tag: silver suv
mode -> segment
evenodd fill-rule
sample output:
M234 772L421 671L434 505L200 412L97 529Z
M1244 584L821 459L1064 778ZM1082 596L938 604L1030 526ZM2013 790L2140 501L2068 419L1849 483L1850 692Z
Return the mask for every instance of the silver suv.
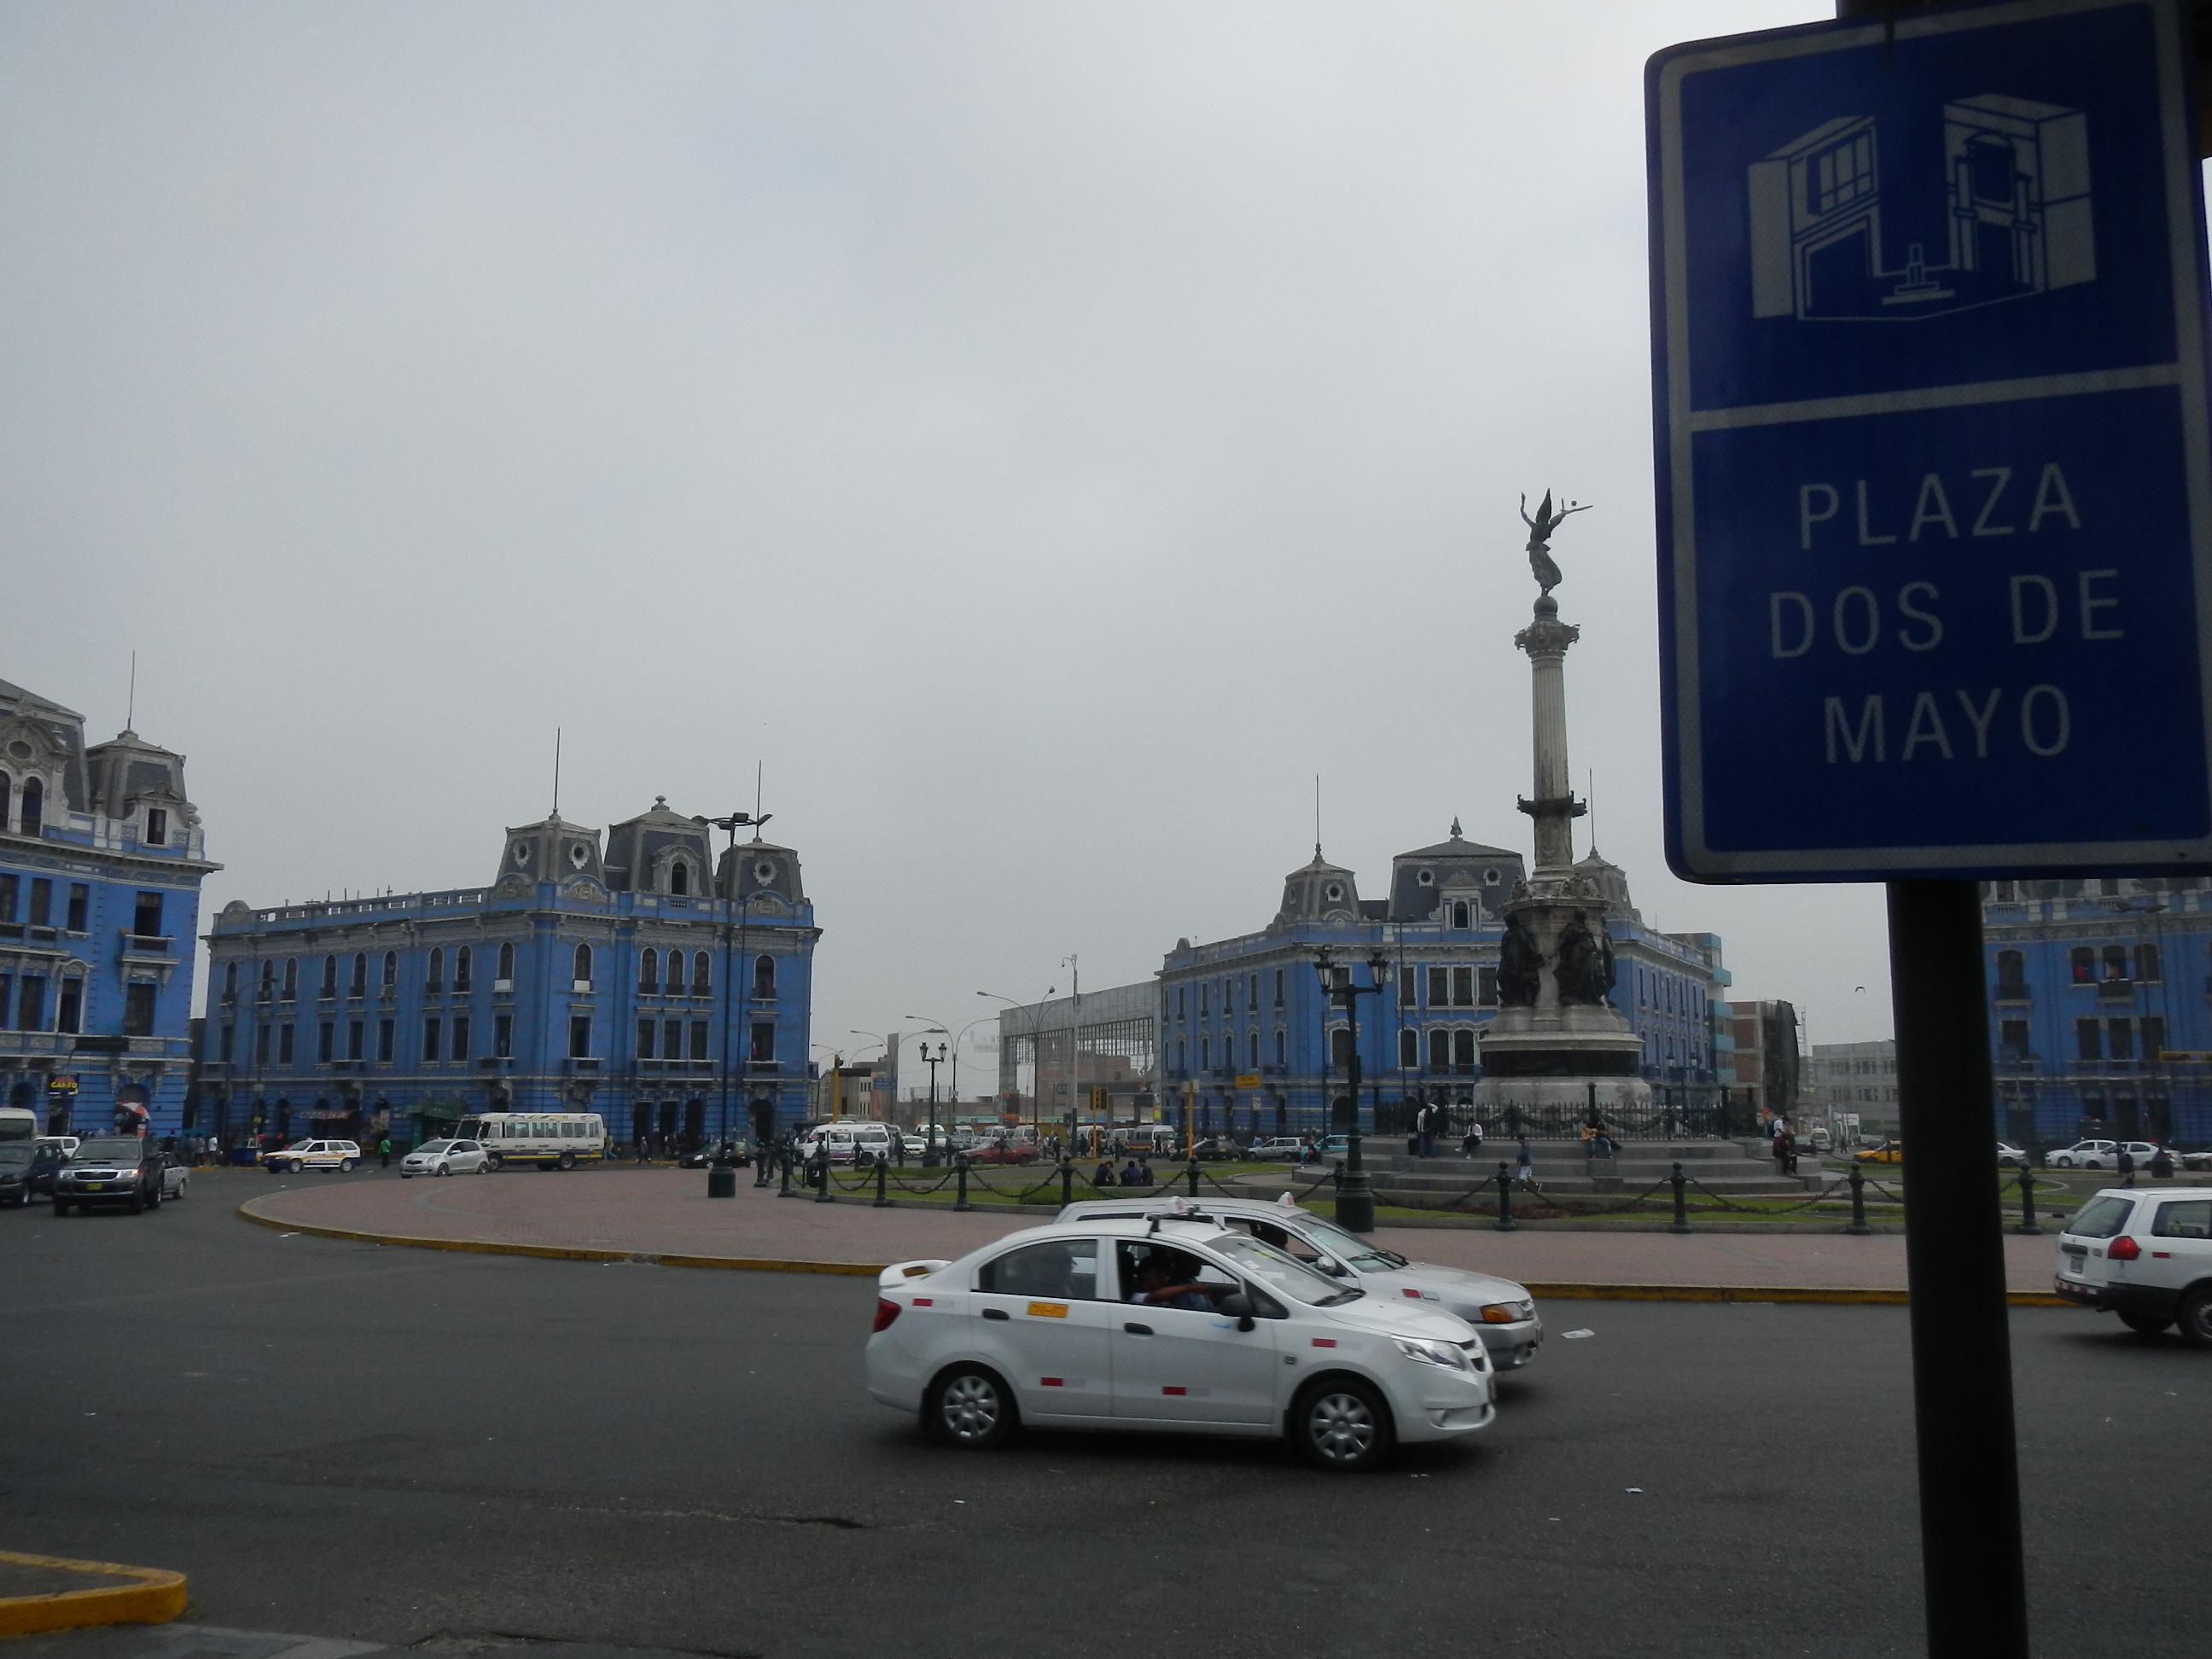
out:
M2100 1311L2114 1311L2132 1331L2154 1335L2179 1322L2180 1336L2193 1346L2212 1346L2212 1188L2199 1185L2154 1190L2123 1188L2101 1189L2069 1218L2059 1238L2055 1289L2061 1297Z

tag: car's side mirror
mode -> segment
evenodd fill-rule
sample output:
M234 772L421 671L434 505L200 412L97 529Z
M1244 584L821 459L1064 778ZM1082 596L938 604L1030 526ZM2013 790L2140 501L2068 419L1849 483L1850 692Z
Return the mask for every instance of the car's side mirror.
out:
M1318 1258L1314 1264L1320 1271L1331 1276L1341 1278L1347 1276L1348 1269L1342 1264L1325 1255Z
M1220 1313L1237 1318L1237 1330L1243 1333L1255 1328L1253 1304L1248 1296L1240 1291L1231 1293L1222 1297L1216 1305Z

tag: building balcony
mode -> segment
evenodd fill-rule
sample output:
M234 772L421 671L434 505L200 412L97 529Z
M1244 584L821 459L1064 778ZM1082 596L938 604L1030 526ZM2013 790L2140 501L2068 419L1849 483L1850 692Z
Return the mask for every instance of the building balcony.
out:
M2136 988L2136 982L2130 978L2109 978L2098 982L2097 994L2100 1001L2133 1001Z
M564 1069L574 1074L598 1074L603 1068L603 1061L597 1056L570 1056L566 1060Z
M593 981L587 979L576 979L572 981L572 991L574 994L586 995L593 994Z
M515 1063L513 1055L488 1055L481 1057L477 1062L479 1068L489 1071L513 1070Z
M492 982L492 990L495 994L512 994L514 988L512 978L495 978Z
M771 1075L779 1074L782 1069L781 1061L772 1056L759 1056L756 1055L745 1062L745 1072L753 1074L767 1073ZM712 1062L701 1062L710 1066Z
M359 1073L366 1070L368 1061L360 1058L341 1058L325 1062L328 1069L339 1073Z

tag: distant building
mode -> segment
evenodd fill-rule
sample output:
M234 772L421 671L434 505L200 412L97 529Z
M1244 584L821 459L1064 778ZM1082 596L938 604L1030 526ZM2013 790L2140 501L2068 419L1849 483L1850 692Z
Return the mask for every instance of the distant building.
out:
M51 1132L98 1133L144 1121L159 1137L191 1129L187 1079L200 882L220 866L206 860L199 815L185 793L184 757L146 742L131 730L88 750L82 715L24 689L0 680L0 1100L41 1111Z
M1824 1118L1849 1114L1859 1116L1862 1139L1893 1135L1898 1132L1899 1119L1896 1045L1893 1038L1811 1046L1812 1097L1817 1115Z
M1277 915L1260 932L1206 945L1180 939L1160 973L1160 1077L1164 1102L1188 1101L1200 1132L1232 1127L1273 1134L1322 1127L1345 1103L1352 1036L1343 1011L1323 998L1315 954L1322 945L1364 985L1371 957L1385 963L1383 994L1360 1000L1364 1109L1376 1102L1467 1102L1481 1074L1480 1035L1498 1009L1497 962L1504 928L1504 904L1527 875L1522 854L1465 839L1455 822L1447 840L1394 858L1386 898L1362 900L1353 872L1321 856L1286 876ZM1624 872L1593 850L1573 866L1596 896L1617 963L1611 1002L1644 1042L1644 1073L1658 1097L1677 1106L1707 1104L1717 1091L1708 1013L1714 995L1729 983L1717 935L1668 933L1647 927L1633 904Z
M2212 1144L2212 878L2179 876L1996 881L1983 884L1984 936L1999 1134L2016 1144L2063 1145L2092 1130L2196 1147Z
M1796 1010L1787 1000L1735 1000L1730 1005L1733 1045L1731 1109L1747 1120L1759 1114L1790 1116L1800 1113L1805 1103Z
M672 812L663 801L600 834L554 816L506 832L496 876L484 887L257 909L240 902L225 907L208 936L212 969L200 1070L212 1117L232 1134L428 1135L465 1114L494 1109L598 1111L614 1136L692 1142L724 1133L763 1134L808 1111L811 963L818 930L793 849L755 839L714 854L707 821Z

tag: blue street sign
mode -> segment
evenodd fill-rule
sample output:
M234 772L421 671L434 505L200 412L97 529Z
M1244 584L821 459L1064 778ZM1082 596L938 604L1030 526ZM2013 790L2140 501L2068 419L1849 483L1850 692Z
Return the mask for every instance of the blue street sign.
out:
M2031 0L1686 44L1656 55L1648 68L1661 622L1669 863L1691 880L1782 880L2155 870L2212 862L2212 440L2208 439L2203 216L2180 13L2175 0Z

